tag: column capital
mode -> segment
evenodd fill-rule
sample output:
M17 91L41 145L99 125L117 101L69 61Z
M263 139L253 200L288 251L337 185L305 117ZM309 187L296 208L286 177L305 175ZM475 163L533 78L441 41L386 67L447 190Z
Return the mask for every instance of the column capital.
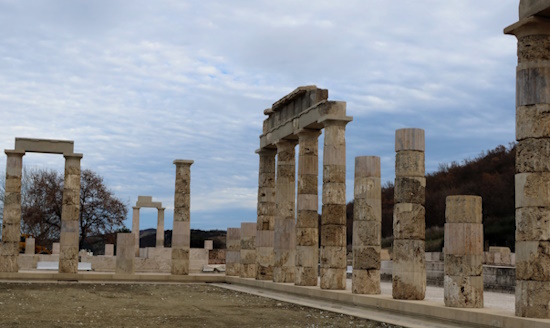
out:
M69 158L74 159L79 159L79 160L83 158L83 154L79 153L73 153L71 154L63 154L64 158L69 159Z
M509 26L504 29L504 34L513 35L519 38L526 36L533 35L550 35L550 18L543 17L539 16L530 16L519 21Z
M274 143L278 150L282 148L290 148L290 147L294 148L298 143L298 141L297 140L285 139L280 139L275 142Z
M194 160L187 160L181 159L177 159L173 161L173 165L174 164L177 166L191 166L194 162Z
M166 208L160 207L162 208L158 208L156 209L160 212L163 211L161 212L165 211Z
M296 135L298 135L299 139L304 138L317 138L322 132L322 130L320 129L313 129L303 128L296 131L295 132Z
M277 149L275 148L261 148L257 150L254 152L261 156L275 156L277 152Z
M353 117L349 116L331 115L327 115L320 117L317 122L321 124L323 124L324 127L332 125L341 125L345 126L346 125L353 120Z
M141 207L137 206L133 206L132 209L135 210L140 210Z
M21 157L25 155L26 154L25 151L13 150L9 150L7 149L4 151L7 156L21 156Z

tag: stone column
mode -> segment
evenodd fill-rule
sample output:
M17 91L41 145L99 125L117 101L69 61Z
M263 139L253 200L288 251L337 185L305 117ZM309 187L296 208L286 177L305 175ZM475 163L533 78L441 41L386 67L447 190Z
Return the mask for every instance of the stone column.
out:
M240 276L240 268L241 232L241 228L228 228L226 238L226 248L227 246L226 255L226 276Z
M22 166L22 158L26 152L10 150L6 150L7 159L4 202L2 229L2 244L0 248L0 272L19 272L18 261L20 235L21 213L21 188Z
M276 208L275 199L275 160L276 150L272 149L263 149L258 152L260 157L259 170L257 217L256 254L256 279L261 280L273 280L274 251L274 242L275 212Z
M174 217L172 243L172 266L171 273L177 275L185 275L189 274L190 231L190 167L194 162L191 160L175 160L176 170L174 209Z
M346 188L346 158L345 127L348 121L340 120L326 120L324 123L323 184L321 230L321 269L320 288L325 289L346 289L346 272L347 268L346 251L346 198L345 194Z
M241 229L240 252L240 278L256 278L256 244L255 242L257 230L257 223L241 223Z
M445 275L444 280L444 302L447 307L472 308L483 308L483 236L482 213L482 198L478 196L448 196L446 200L444 246Z
M164 246L164 216L165 208L159 208L158 211L157 227L156 234L156 247L159 248L163 248Z
M380 271L381 261L380 257L381 243L381 219L382 215L381 194L381 173L380 158L376 156L363 156L355 158L354 212L353 215L353 261L352 284L352 292L356 294L380 294Z
M393 256L392 293L394 299L417 300L423 300L425 296L426 284L425 243L425 210L424 206L425 200L425 144L424 129L400 129L396 131L395 144L396 156L395 175L393 232L394 236Z
M35 253L35 238L29 237L25 239L25 254L28 255L34 255Z
M80 230L80 173L80 163L82 156L81 154L71 154L69 155L64 155L65 159L65 170L62 211L61 220L60 249L59 264L59 273L78 273L78 267L79 238Z
M518 142L516 152L515 201L516 213L516 316L542 318L550 318L550 227L549 223L550 209L550 117L550 44L550 18L535 16L526 16L522 9L522 4L527 8L533 1L522 0L520 6L520 21L505 29L505 33L515 35L518 40L518 63L516 77L516 138ZM544 1L538 1L541 6Z
M134 274L134 258L135 260L134 251L134 247L135 239L133 233L117 233L117 244L116 265L115 274Z
M318 224L318 143L318 138L321 132L320 130L303 130L298 133L299 141L297 204L296 243L296 271L295 284L301 286L317 286L318 282L319 249Z
M105 244L105 254L103 255L108 256L114 256L114 245L112 244Z
M140 207L132 207L133 210L132 215L132 232L134 235L135 240L134 244L135 250L135 256L139 258L139 251L140 231L139 227L140 219Z
M276 143L277 149L277 168L276 191L276 209L274 239L274 250L275 260L273 270L273 282L294 283L295 277L295 242L296 238L295 223L295 141L282 140Z

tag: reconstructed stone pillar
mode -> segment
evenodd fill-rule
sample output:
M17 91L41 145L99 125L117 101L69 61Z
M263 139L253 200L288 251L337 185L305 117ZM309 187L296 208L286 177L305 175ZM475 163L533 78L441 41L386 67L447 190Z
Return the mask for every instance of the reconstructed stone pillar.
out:
M226 248L227 246L226 255L226 276L240 276L241 243L241 228L228 228L226 238Z
M424 129L400 129L396 131L395 144L396 155L395 176L393 232L394 236L393 255L392 294L394 299L423 300L425 296L426 284L425 245L425 210L424 206L425 200L425 144Z
M22 158L26 152L6 150L7 159L4 202L2 229L2 247L0 247L0 272L18 272L19 269L17 259L19 251L21 212L21 188L22 166Z
M133 233L117 233L117 246L116 265L115 274L134 274L134 247L135 239Z
M164 216L165 208L158 208L157 231L156 229L156 247L159 248L163 248L164 246Z
M444 244L445 260L444 297L444 304L449 307L470 308L483 308L483 236L482 213L482 199L478 196L448 196L446 200Z
M258 152L260 157L259 170L259 181L258 194L257 217L256 254L256 279L261 280L273 280L274 250L274 236L276 207L275 198L275 160L276 150L272 149L263 149Z
M296 243L296 271L295 284L302 286L317 286L318 282L319 249L318 214L318 138L321 132L320 130L303 130L298 133L299 141L297 204Z
M355 158L354 212L353 215L353 261L352 284L352 292L358 294L380 294L380 271L381 261L380 257L381 243L381 219L382 215L381 194L381 175L380 158L376 156L363 156Z
M135 256L139 258L139 251L140 231L139 227L140 217L140 207L132 207L133 210L132 215L132 232L134 235L135 241L134 246L135 244Z
M255 243L257 228L257 223L241 223L240 258L240 278L256 278L256 248Z
M103 255L108 256L114 256L114 245L112 244L105 244L105 254Z
M295 279L295 243L296 239L295 222L295 141L282 140L276 143L277 149L277 169L276 192L276 209L274 239L274 248L275 260L273 270L273 282L293 283Z
M323 122L324 128L323 177L322 211L321 226L321 269L320 288L325 289L346 289L346 271L347 267L346 254L346 186L345 182L346 176L346 158L345 127L348 121L342 120L327 120Z
M25 239L25 254L28 255L34 255L35 253L35 238L29 237Z
M72 154L70 155L64 155L65 159L65 171L63 197L63 201L61 217L62 223L61 227L60 242L59 273L78 273L78 260L79 242L80 226L79 222L80 206L80 163L82 156L81 154Z
M183 275L189 274L189 261L190 239L190 167L194 162L191 160L175 160L176 170L175 192L174 205L174 217L172 243L172 274Z
M522 0L520 4L520 21L505 29L505 33L515 35L518 40L518 59L516 89L516 138L518 142L516 152L515 201L516 211L516 315L525 317L550 318L550 227L549 223L550 209L550 54L550 17L531 16L546 7L546 11L550 13L550 5L543 1L530 1Z

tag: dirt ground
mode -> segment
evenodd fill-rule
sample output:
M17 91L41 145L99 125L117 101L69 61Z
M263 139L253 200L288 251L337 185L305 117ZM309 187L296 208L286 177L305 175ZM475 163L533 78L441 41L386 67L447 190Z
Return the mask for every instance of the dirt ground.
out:
M233 291L205 284L120 284L58 283L7 283L0 283L0 327L193 327L388 327L396 328L391 325L292 304Z

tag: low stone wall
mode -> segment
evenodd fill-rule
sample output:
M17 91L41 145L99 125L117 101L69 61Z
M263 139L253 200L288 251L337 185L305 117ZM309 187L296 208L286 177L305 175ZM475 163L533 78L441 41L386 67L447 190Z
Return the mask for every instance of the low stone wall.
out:
M140 251L140 257L136 257L134 262L135 272L146 273L171 273L171 248L142 248ZM99 272L114 272L116 265L116 256L107 256L103 255L93 256L81 252L80 262L88 262L92 264L92 270ZM36 269L38 262L46 261L47 262L59 262L59 254L49 255L31 255L19 254L19 264L20 270L31 270ZM209 250L205 249L190 248L190 273L198 273L202 272L204 266L209 264Z

